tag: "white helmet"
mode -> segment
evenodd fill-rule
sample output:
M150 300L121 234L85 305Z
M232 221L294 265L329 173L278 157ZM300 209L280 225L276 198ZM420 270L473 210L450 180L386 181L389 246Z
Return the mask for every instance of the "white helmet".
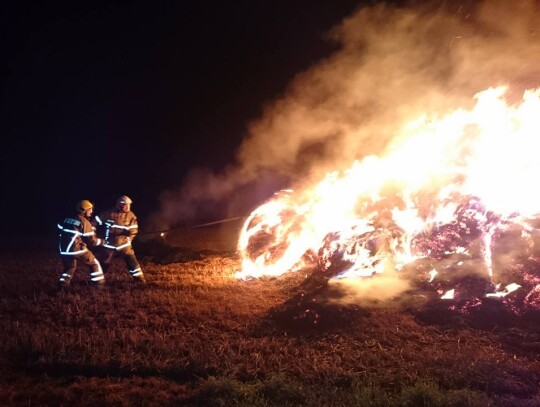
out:
M125 195L123 195L119 197L116 202L116 205L119 206L127 204L132 204L132 200L127 196Z

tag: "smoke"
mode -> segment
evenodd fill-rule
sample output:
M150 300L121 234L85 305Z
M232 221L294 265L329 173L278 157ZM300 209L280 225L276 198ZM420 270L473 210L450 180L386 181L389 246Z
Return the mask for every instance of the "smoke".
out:
M338 50L293 79L282 97L266 106L260 118L247 126L248 135L240 145L235 163L218 173L198 169L190 174L181 187L163 193L160 198L160 210L151 218L155 226L161 228L220 209L234 217L251 204L258 204L253 187L258 184L262 187L258 192L263 200L268 185L277 185L284 181L295 188L319 180L326 172L348 168L352 162L370 154L382 154L399 133L403 125L425 113L439 115L459 107L469 108L472 104L474 94L491 86L507 84L516 95L522 95L523 89L538 86L540 79L540 6L535 0L512 1L506 0L464 1L441 1L411 2L401 7L384 4L360 8L328 32L326 37L338 45Z
M386 267L384 273L376 275L372 278L356 278L330 279L328 282L331 294L334 290L340 294L334 294L326 300L330 303L348 305L351 304L368 304L372 306L376 305L381 302L387 305L387 301L401 296L405 292L411 288L411 283L392 267Z

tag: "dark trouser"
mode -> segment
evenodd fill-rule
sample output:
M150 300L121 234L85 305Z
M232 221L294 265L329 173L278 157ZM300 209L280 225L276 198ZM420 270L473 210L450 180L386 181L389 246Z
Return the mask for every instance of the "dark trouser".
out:
M119 256L123 258L130 274L131 278L135 281L143 281L145 280L143 272L132 247L127 247L119 251L112 249L106 248L102 248L102 251L100 253L100 259L103 269L104 273L108 273L112 259L116 256Z
M105 278L100 264L91 251L87 251L83 253L75 255L60 255L63 266L63 271L58 282L59 286L69 286L72 278L76 270L78 261L83 262L90 270L90 279L93 285L100 285L105 283Z

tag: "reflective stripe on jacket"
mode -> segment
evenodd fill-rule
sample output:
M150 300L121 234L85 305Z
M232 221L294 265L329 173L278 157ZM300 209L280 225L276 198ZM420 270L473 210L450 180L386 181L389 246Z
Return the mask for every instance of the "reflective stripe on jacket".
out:
M94 228L90 222L82 214L78 214L75 216L66 218L57 225L60 232L59 235L59 253L62 255L77 255L87 251L87 245L97 246L101 244L101 240L96 237Z
M103 232L102 235L105 240L104 247L111 249L120 250L131 245L132 240L134 239L138 232L138 225L136 216L132 211L124 212L115 208L104 212L95 218L98 225Z

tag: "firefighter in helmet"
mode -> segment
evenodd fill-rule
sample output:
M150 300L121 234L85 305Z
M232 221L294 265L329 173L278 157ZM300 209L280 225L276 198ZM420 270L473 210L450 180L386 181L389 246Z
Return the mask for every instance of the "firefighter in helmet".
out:
M143 272L135 254L132 243L138 232L137 216L131 210L132 201L127 195L122 195L116 201L115 207L103 212L95 218L97 224L101 231L105 241L99 255L99 257L105 273L109 271L111 261L116 255L123 258L133 281L139 283L145 283L145 278Z
M62 222L58 223L59 235L59 251L63 267L63 271L58 282L60 288L69 286L77 266L77 261L81 261L90 268L90 279L93 284L97 286L102 286L105 282L105 278L100 264L92 252L88 249L88 245L93 246L99 246L103 243L102 239L96 237L95 230L90 221L93 210L93 204L87 200L82 200L77 203L75 216L65 218Z

